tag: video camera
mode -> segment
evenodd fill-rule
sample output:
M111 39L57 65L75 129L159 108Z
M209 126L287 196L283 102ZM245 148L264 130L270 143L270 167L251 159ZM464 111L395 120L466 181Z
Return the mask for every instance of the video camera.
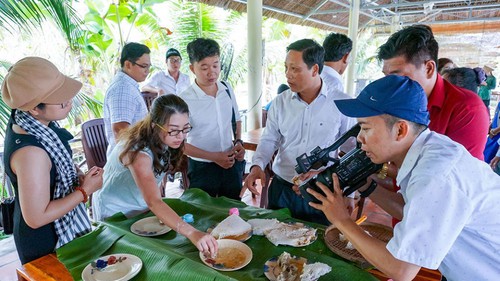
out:
M322 149L318 147L311 151L309 156L305 153L296 158L297 164L295 167L296 172L300 174L305 173L313 169L318 169L326 165L331 161L333 164L314 177L302 183L299 187L300 192L306 200L319 203L320 202L306 191L308 187L322 194L324 194L316 184L317 181L323 183L333 191L333 187L332 172L338 175L340 186L343 191L343 195L347 196L355 191L366 183L366 178L370 175L380 170L383 165L374 163L367 157L365 152L360 149L360 145L358 142L356 147L339 159L333 158L328 155L338 148L351 137L356 137L360 131L361 127L357 124L344 134L329 147Z

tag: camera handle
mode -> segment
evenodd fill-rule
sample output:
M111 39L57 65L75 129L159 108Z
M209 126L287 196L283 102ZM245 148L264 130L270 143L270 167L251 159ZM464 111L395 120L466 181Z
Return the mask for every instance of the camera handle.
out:
M322 149L318 146L310 152L310 157L305 153L296 158L297 164L295 167L295 169L298 174L302 174L307 172L312 169L317 169L323 166L325 166L330 162L334 162L334 164L339 164L340 160L329 156L330 152L331 152L337 149L345 142L351 137L356 137L359 133L361 129L360 125L356 124L330 146L326 148Z

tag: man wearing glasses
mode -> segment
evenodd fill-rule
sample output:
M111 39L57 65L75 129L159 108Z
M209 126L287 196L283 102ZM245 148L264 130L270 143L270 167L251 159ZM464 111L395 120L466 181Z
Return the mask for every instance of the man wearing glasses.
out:
M115 76L106 93L104 101L104 120L106 136L109 144L107 154L108 156L115 145L120 132L124 129L136 123L146 117L148 111L145 103L140 91L138 82L144 81L149 73L151 64L150 59L150 49L146 46L142 44L132 42L126 44L122 51L120 60L121 68Z
M166 53L166 59L167 69L163 71L159 71L153 74L150 78L146 80L145 85L140 89L144 92L148 92L157 93L158 95L169 94L174 94L178 95L188 87L190 86L190 81L189 76L179 71L182 63L182 58L178 50L171 47Z

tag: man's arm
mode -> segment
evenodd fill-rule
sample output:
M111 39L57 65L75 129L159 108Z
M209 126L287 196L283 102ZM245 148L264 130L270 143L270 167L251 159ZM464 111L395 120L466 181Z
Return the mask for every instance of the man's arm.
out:
M122 130L126 129L131 125L127 122L118 122L112 124L112 129L115 141L115 142L118 140L119 136L122 131Z
M349 214L344 205L343 197L337 175L333 174L332 178L334 181L334 190L333 194L325 185L318 183L318 185L326 196L324 196L313 190L308 187L307 191L321 202L321 204L309 203L312 207L324 212L330 222L332 222L367 260L385 274L390 277L396 280L412 280L417 274L420 269L420 266L396 259L386 248L387 244L369 235L351 219Z
M398 220L402 220L403 216L404 199L401 194L397 192L391 191L379 185L373 192L369 197L371 200L383 209L389 214Z

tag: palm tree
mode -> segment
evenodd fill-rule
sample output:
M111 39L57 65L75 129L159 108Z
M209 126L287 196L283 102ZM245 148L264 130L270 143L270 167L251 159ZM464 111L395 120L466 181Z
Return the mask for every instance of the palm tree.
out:
M81 28L82 22L74 10L71 5L72 1L52 0L41 0L37 1L29 0L20 1L12 0L5 0L0 2L0 27L9 32L14 33L20 31L29 34L40 29L45 21L50 20L54 22L68 43L68 48L75 57L81 48L80 40L82 32ZM83 114L88 113L82 108L87 108L92 115L100 116L102 109L102 104L98 101L81 93L76 97L76 103L83 106L75 106L70 114L70 121L73 121ZM10 115L10 108L0 99L0 135L4 135L6 126ZM7 69L12 65L8 62L2 62L1 66ZM3 82L4 77L0 77L0 82Z

